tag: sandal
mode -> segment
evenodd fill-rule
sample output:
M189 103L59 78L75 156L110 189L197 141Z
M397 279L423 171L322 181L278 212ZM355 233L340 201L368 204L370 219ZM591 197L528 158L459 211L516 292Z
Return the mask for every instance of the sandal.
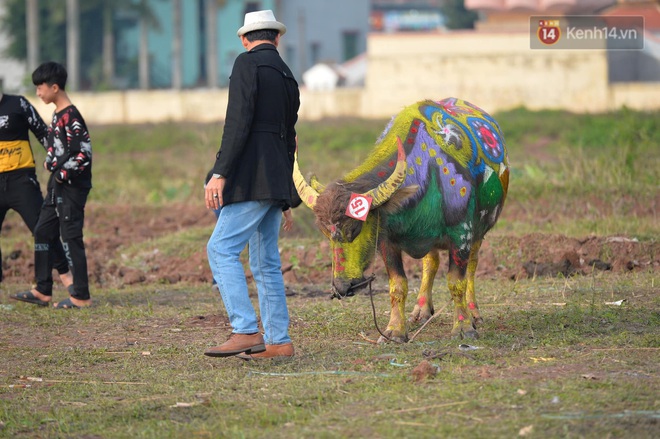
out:
M70 297L67 298L57 303L58 304L54 306L54 308L59 309L80 309L81 307L77 305L76 305L72 302Z
M44 301L38 298L30 291L24 291L11 296L10 295L10 299L21 301L33 304L40 306L47 306L51 303L48 301Z

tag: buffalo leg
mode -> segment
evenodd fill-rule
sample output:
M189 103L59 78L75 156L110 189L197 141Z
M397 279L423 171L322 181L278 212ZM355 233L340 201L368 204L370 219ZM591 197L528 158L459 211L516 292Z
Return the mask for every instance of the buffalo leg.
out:
M476 325L483 323L483 319L480 315L475 293L475 275L478 263L479 250L481 246L482 241L480 240L473 243L472 246L467 267L467 283L466 298L468 307L474 322Z
M422 275L420 291L417 297L417 302L409 319L411 322L420 323L426 322L434 313L434 309L432 299L432 290L436 274L439 267L439 252L436 250L432 250L422 258Z
M385 342L389 339L393 341L404 342L408 341L405 317L405 303L408 291L408 284L403 265L401 251L397 252L386 246L380 249L388 271L389 281L389 289L391 308L390 320L384 333L386 337L381 336L377 342L381 343Z
M449 261L449 268L447 278L448 288L454 303L454 317L453 328L451 333L454 338L478 338L478 334L472 320L472 316L469 311L466 298L467 282L466 274L470 251L461 249L455 246L451 246L449 250L450 254Z

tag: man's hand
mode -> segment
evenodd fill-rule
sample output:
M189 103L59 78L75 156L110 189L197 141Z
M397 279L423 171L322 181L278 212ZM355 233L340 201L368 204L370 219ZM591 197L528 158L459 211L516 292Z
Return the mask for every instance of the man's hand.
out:
M205 190L205 202L207 209L216 210L222 206L223 202L222 194L224 187L226 179L224 178L211 178L206 185Z
M292 213L290 208L283 212L284 221L283 228L283 229L288 232L292 229L294 221L293 218Z

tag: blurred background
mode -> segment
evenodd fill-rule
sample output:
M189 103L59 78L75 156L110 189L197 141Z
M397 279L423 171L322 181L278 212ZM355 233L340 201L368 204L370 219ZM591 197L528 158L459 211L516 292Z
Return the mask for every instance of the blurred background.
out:
M105 124L174 121L207 122L224 118L227 84L234 59L243 49L236 35L246 12L268 8L289 28L278 49L302 85L301 119L315 120L330 117L384 118L390 116L412 101L456 96L471 101L492 112L523 106L532 109L563 109L582 112L601 112L626 107L647 111L660 107L660 8L658 0L332 0L29 0L0 0L0 88L6 93L25 93L45 116L51 112L34 98L30 74L39 63L53 59L66 65L69 72L68 90L77 94L73 98L90 123ZM568 16L573 15L622 16L644 16L642 50L609 50L607 40L599 50L531 50L531 16Z

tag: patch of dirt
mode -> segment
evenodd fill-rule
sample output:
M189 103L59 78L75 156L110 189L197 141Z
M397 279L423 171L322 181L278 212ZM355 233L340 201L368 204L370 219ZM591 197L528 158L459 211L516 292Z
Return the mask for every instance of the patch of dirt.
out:
M154 252L145 258L145 268L140 269L123 264L118 253L120 249L192 227L207 227L210 235L215 218L204 209L194 209L187 205L158 207L106 206L89 203L86 214L86 243L90 281L93 288L114 287L135 284L211 283L211 274L207 262L205 242L200 242L199 250L190 255L180 256ZM633 238L622 236L589 236L581 238L535 233L518 237L489 235L482 246L477 277L516 279L524 277L590 274L594 270L614 273L639 270L657 270L660 266L660 242L638 242ZM282 258L285 281L290 295L298 294L314 297L328 294L331 276L331 261L328 242L319 239L319 245L312 248L297 246L283 252ZM14 284L29 283L33 276L33 262L32 243L25 226L17 215L10 215L5 221L2 232L4 236L21 232L27 237L10 248L4 243L2 259L5 282ZM421 263L406 256L405 263L408 276L412 279L421 277ZM380 280L386 279L383 263L378 257L369 271L377 274ZM441 262L441 271L446 271L447 254Z

